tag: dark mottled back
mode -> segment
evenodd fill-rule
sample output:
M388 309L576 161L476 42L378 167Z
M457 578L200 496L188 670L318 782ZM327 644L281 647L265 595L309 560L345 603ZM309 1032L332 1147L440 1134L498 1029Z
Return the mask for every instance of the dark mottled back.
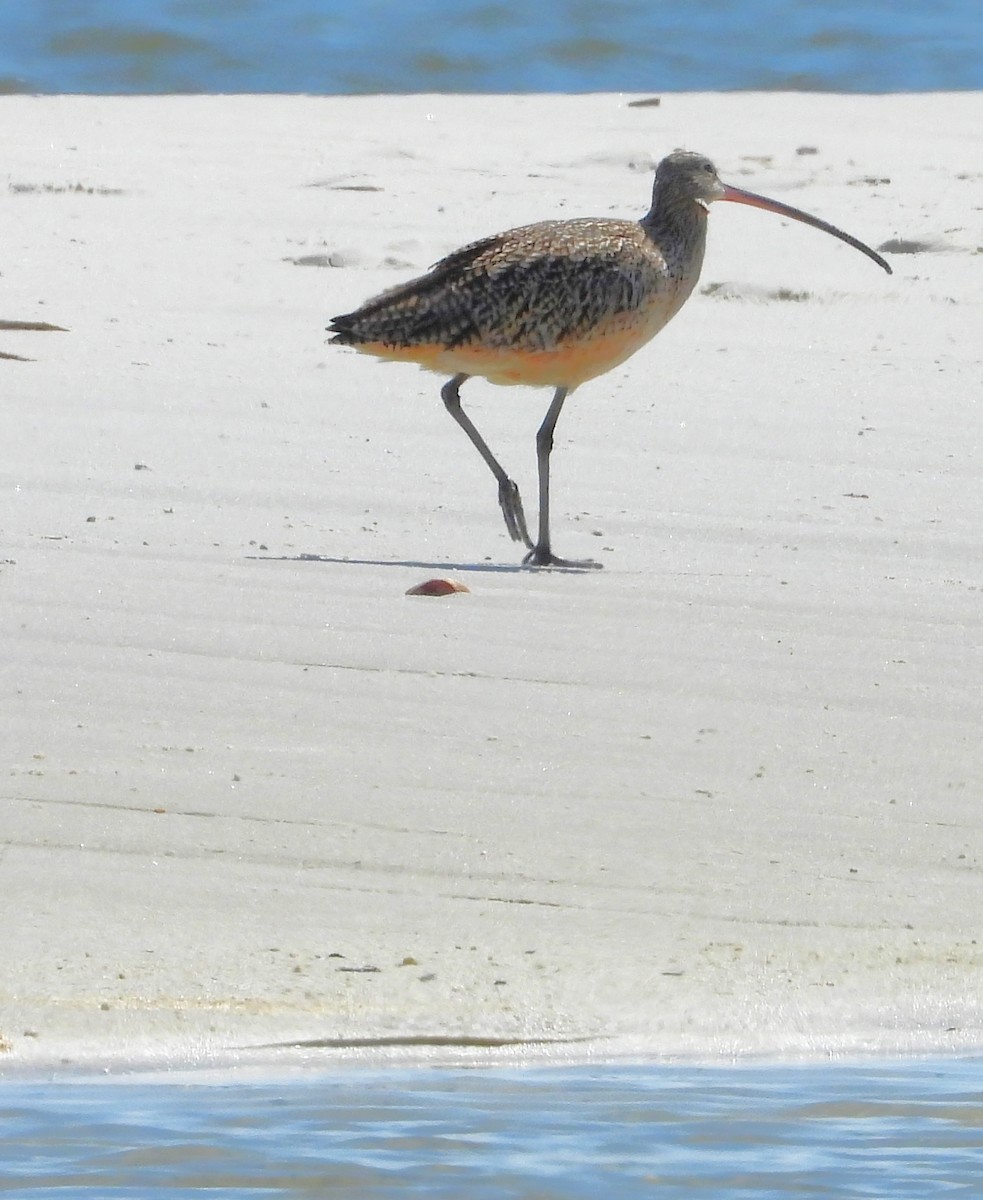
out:
M334 319L331 329L339 343L381 342L395 347L439 343L450 348L473 343L532 350L548 349L580 335L616 313L632 311L664 285L666 259L638 222L586 218L573 220L541 222L482 239L448 255L423 276L387 290L354 312Z

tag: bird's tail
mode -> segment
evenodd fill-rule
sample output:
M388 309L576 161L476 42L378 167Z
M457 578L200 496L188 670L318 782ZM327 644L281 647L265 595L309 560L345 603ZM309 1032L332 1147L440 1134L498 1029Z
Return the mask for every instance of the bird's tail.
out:
M354 319L357 314L349 313L332 318L327 328L327 332L336 335L329 339L331 344L350 345L356 345L363 340L354 329Z

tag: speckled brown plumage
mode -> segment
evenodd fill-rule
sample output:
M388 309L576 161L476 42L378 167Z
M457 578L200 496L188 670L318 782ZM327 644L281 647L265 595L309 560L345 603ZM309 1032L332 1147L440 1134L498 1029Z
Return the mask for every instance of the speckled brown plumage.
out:
M441 260L426 276L392 288L347 317L335 320L344 331L339 341L382 343L397 349L426 344L453 348L476 345L537 353L585 336L620 313L636 311L647 296L668 292L666 261L658 248L645 236L639 223L585 219L570 221L549 221L523 227L473 243Z
M530 547L525 562L534 565L598 566L595 562L567 563L552 554L549 531L549 461L554 427L567 393L621 363L657 334L682 306L698 281L704 255L708 207L711 200L730 200L768 209L818 227L863 251L889 271L887 263L862 243L811 215L721 183L711 162L699 155L679 150L661 161L656 172L650 211L639 221L587 218L535 223L476 241L440 260L427 274L387 290L353 312L334 318L329 328L335 342L381 358L410 362L451 377L441 392L446 407L482 455L499 483L499 500L510 536ZM529 536L518 491L460 406L459 386L474 374L496 383L554 387L554 399L537 436L540 512L537 542Z

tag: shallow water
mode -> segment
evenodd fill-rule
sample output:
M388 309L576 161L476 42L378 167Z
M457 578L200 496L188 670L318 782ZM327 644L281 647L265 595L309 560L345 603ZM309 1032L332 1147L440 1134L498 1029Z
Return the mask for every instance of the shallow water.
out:
M224 1083L84 1081L0 1083L0 1195L170 1200L207 1189L208 1196L310 1196L390 1198L418 1194L471 1199L617 1197L706 1198L874 1197L884 1200L983 1195L983 1060L854 1065L440 1070L348 1070L260 1083L233 1076Z
M71 3L0 4L0 90L107 93L208 92L529 92L781 89L875 92L977 89L983 86L983 25L979 0L934 0L931 4L889 0L693 0L683 4L657 0L415 0L366 0L358 6L339 0L165 0L75 0Z

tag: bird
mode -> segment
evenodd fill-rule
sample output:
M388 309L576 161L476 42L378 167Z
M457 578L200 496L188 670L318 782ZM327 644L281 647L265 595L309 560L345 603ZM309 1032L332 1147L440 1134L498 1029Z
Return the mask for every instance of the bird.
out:
M527 547L523 566L587 570L603 565L592 560L568 560L553 554L550 525L550 461L556 424L566 399L576 388L620 365L661 331L695 290L703 262L710 203L722 200L751 206L813 226L859 250L891 275L891 267L879 253L851 235L809 213L721 181L715 166L705 155L680 149L663 158L656 167L650 210L639 220L591 217L536 222L474 241L442 258L426 274L387 289L353 311L333 318L327 328L332 342L381 359L408 362L449 377L440 394L447 411L467 435L498 482L498 500L509 536ZM462 407L459 389L473 376L497 384L553 388L553 397L536 436L539 511L535 541L530 535L519 491Z

